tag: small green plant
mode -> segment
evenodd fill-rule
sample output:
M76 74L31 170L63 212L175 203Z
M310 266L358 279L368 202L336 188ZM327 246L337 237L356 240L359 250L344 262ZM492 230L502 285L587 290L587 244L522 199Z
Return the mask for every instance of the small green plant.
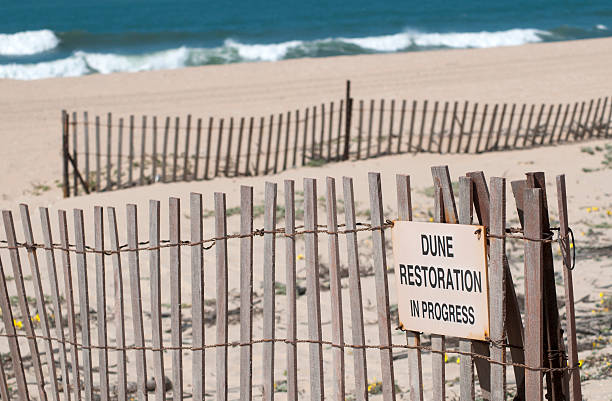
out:
M582 147L581 150L581 152L586 153L590 155L594 155L595 153L595 151L590 147Z

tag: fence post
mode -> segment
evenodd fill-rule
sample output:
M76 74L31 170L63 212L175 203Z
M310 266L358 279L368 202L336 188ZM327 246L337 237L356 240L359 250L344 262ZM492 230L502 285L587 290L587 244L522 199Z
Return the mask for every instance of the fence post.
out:
M352 117L352 107L353 99L350 92L351 90L351 84L350 80L347 80L346 85L346 98L345 102L346 106L345 121L345 138L344 147L343 160L349 160L350 136L350 132Z
M69 184L68 161L68 151L69 147L68 128L69 118L68 113L64 110L62 110L62 146L63 168L63 197L66 198L70 196L69 191Z

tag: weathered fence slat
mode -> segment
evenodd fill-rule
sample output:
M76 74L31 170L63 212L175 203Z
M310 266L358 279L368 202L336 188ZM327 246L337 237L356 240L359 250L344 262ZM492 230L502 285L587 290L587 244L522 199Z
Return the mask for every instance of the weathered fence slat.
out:
M105 401L109 400L108 354L106 300L105 260L104 249L104 237L103 208L99 206L94 206L94 226L95 248L96 252L95 256L96 274L96 299L98 335L98 344L101 348L98 351L99 380L100 394L101 400Z
M416 116L417 102L415 99L412 103L411 118L409 135L407 152L412 152L412 143L414 131L414 125Z
M550 135L548 143L552 144L554 140L554 136L556 131L558 122L561 112L562 108L562 104L558 104L557 108L557 112L555 117ZM552 110L552 105L551 108Z
M316 126L317 106L313 106L312 131L311 152L310 157L311 161L315 160L316 158L315 153L316 155L316 131L317 127Z
M559 127L559 132L557 137L556 142L559 143L563 140L561 138L562 136L568 114L570 106L569 102L568 104L566 104L566 105L562 121Z
M64 291L67 309L67 316L69 332L69 337L72 345L71 350L73 380L76 398L79 401L81 400L81 389L80 385L81 381L80 375L76 325L76 316L74 302L74 294L72 280L72 272L69 252L68 249L69 244L66 212L63 210L58 210L58 217L60 238L64 284Z
M244 126L245 120L243 116L240 121L239 132L237 143L237 148L235 160L236 160L235 168L234 172L234 176L238 176L239 173L241 154L243 138Z
M4 364L1 359L0 361L0 397L4 400L10 400L9 389L8 385L7 384L7 379Z
M126 209L127 221L128 259L130 289L134 342L137 347L142 348L136 350L137 384L137 395L140 401L147 400L146 377L147 370L144 346L145 346L143 322L142 299L140 281L140 264L138 246L138 232L137 209L136 205L132 204L128 204Z
M43 238L43 243L45 247L46 264L48 277L51 287L51 294L54 312L58 316L62 316L62 308L60 300L62 299L60 295L57 276L57 270L54 252L52 246L53 242L52 238L51 225L47 208L39 208ZM70 381L66 348L64 328L64 324L55 324L56 336L59 340L58 344L59 348L60 364L62 372L62 382L65 399L71 401L71 394ZM17 363L13 362L13 366L17 366Z
M83 214L82 209L74 209L74 225L76 249L76 257L78 278L79 300L79 313L81 322L82 342L83 347L82 352L83 359L84 379L85 400L89 401L93 401L93 385L91 351L91 340L89 310L89 294L88 271L85 250L85 232Z
M326 113L325 110L325 103L321 104L321 116L320 135L318 150L317 159L323 159L323 147L325 139L325 125L326 127L325 120ZM330 105L333 108L332 104L334 103L332 101ZM332 116L330 113L330 120Z
M475 399L474 370L474 362L473 358L470 354L474 352L474 348L471 341L466 339L459 339L459 350L468 354L461 355L460 360L460 401L470 401ZM458 218L459 224L472 225L473 200L472 181L469 177L459 176L459 197Z
M73 176L73 190L74 196L78 196L78 176L76 172L78 171L78 128L77 113L73 111L72 118L72 124L73 130L72 128L73 140L73 149L72 156L74 173Z
M253 298L253 237L249 235L253 232L253 187L249 186L241 186L240 194L241 200L241 212L240 233L245 236L240 239L240 340L243 344L240 349L240 379L241 401L250 401L252 398L252 347L251 343L253 335L253 312L252 308Z
M112 256L114 289L114 314L113 318L115 322L115 341L117 348L116 354L117 358L117 395L119 399L126 399L127 395L127 368L126 364L127 360L125 347L126 343L125 336L125 317L122 267L119 251L119 243L116 212L114 207L108 207L107 212L110 240L110 247L113 252Z
M152 165L151 178L151 182L154 183L158 181L157 176L158 158L157 152L158 148L157 127L157 116L153 116L152 127ZM199 151L199 145L198 148ZM199 132L198 135L199 137Z
M429 139L427 149L428 152L431 152L433 139L435 135L435 124L438 110L438 106L439 102L437 100L434 104L434 108L433 112L432 121L430 129Z
M263 297L263 338L271 340L275 340L275 277L276 255L276 235L274 232L276 225L277 185L274 183L267 182L265 187L264 236L264 255L263 278L263 289L264 293ZM263 399L269 401L274 400L274 364L275 348L273 342L268 342L263 344L263 363L262 367L263 377Z
M381 155L382 136L382 132L384 119L384 103L385 103L384 99L381 99L380 103L379 118L378 134L377 143L377 150L376 155L377 157Z
M541 129L541 125L540 125L543 113L545 108L545 104L542 104L540 108L540 113L539 111L538 115L531 139L531 146L535 146L536 137L541 134L540 133Z
M162 182L167 182L167 156L169 136L170 124L170 117L166 117L165 122L164 134L163 145L162 168Z
M106 186L106 190L112 189L111 167L112 167L111 159L112 129L112 114L108 112L107 119L107 144L106 167L106 179L107 181Z
M543 350L543 306L541 301L543 292L543 260L542 243L536 240L541 239L542 231L542 198L541 189L535 188L525 188L524 193L524 208L525 235L537 241L525 241L525 331L525 353L527 365L534 368L539 368L543 366L543 360L542 356ZM541 372L536 370L527 370L525 374L526 386L526 397L530 400L542 400L543 385Z
M341 160L341 154L340 156L341 149L340 144L341 146L341 141L343 136L342 133L342 126L344 111L344 99L340 99L340 104L338 116L338 134L336 138L336 156L335 160L337 161ZM347 110L349 106L351 105L347 105Z
M593 107L594 99L590 99L588 110L583 123L581 123L581 132L579 138L582 139L585 137L587 130L588 124L590 120L590 118L591 112Z
M359 100L359 113L358 132L357 145L356 158L358 161L361 157L361 149L362 139L363 117L363 100Z
M405 118L406 104L406 100L402 100L400 122L398 134L398 138L397 149L396 153L401 153L401 149L402 137L404 125Z
M392 144L393 138L394 119L395 105L395 99L392 99L391 103L390 112L389 132L386 155L390 155L391 153Z
M329 126L328 131L327 152L327 156L326 160L327 162L331 161L332 146L333 138L333 127L334 105L334 101L330 102L330 109Z
M123 118L120 118L119 121L118 133L117 154L117 181L116 185L117 189L122 189L122 161L123 157L122 153L123 133Z
M468 101L465 101L463 106L462 119L460 125L460 129L458 141L456 151L456 153L460 153L463 137L465 133L465 126L466 118L468 107Z
M202 195L197 193L190 193L190 232L192 245L190 246L191 260L191 288L192 336L193 338L192 343L194 348L199 349L193 351L192 358L192 389L193 399L203 399L205 392L204 386L205 380L205 352L203 348L205 343L204 322L204 272L203 249L202 241L203 239L203 214Z
M445 133L446 123L449 104L448 100L444 104L444 106L442 120L440 131L440 134L437 142L438 148L438 153L441 154L442 152L442 144Z
M187 181L190 173L189 170L189 147L190 143L191 123L191 114L187 114L187 121L185 131L185 142L183 160L183 181ZM144 125L144 119L143 122Z
M173 149L173 153L172 158L173 156L172 177L172 182L177 182L178 165L179 137L180 123L180 119L177 115L175 118L175 131ZM219 135L219 141L221 136L221 132Z
M608 97L606 97L602 106L602 110L599 121L597 129L598 130L597 134L597 138L600 138L605 125L604 126L603 120L605 113L608 100Z
M474 153L478 153L484 132L486 121L488 108L489 104L485 104L482 114L482 117L478 135L474 151Z
M142 115L141 139L140 169L139 184L141 186L145 184L145 180L146 158L146 153L147 121L147 117Z
M198 178L199 165L200 157L201 137L202 123L202 119L198 117L197 121L196 134L196 142L194 156L194 165L193 172L191 178L193 180L197 180ZM153 173L153 182L155 182L155 176ZM155 125L155 118L154 123ZM155 134L155 128L154 131ZM155 140L155 135L154 138Z
M445 394L446 387L445 386L446 381L445 374L445 341L444 336L432 334L430 339L432 351L431 357L432 361L432 399L438 401L442 401L446 399ZM440 182L434 180L434 221L439 223L444 222L444 209L442 189Z
M495 104L489 127L489 131L486 138L484 148L482 151L486 151L490 150L489 145L494 132L494 128L495 124L499 105ZM481 151L477 149L477 153Z
M279 112L279 119L276 137L274 164L274 166L273 171L275 175L278 171L278 165L279 157L281 142L282 131L283 121L283 114Z
M215 226L216 270L216 340L217 344L226 344L228 340L228 260L227 247L226 194L217 192L214 195L215 221ZM221 346L216 348L216 386L217 396L219 400L227 401L228 379L228 369L227 360L228 350L227 346Z
M309 108L306 108L304 121L303 138L302 151L302 165L303 167L306 163L307 145L308 130L309 112Z
M451 122L450 132L448 138L447 152L445 153L449 153L451 152L452 142L453 141L455 124L457 119L457 113L458 103L459 102L455 101L453 107ZM441 138L440 143L442 143L442 139Z
M164 360L162 347L163 345L161 307L161 281L160 258L160 202L152 199L149 203L149 242L151 249L149 252L149 258L151 302L151 316L152 338L152 345L157 349L153 353L153 360L155 380L155 395L156 401L165 401L166 383L164 373Z
M465 153L469 153L473 136L474 136L474 131L475 123L477 119L477 116L479 104L475 102L473 109L471 120L470 128L470 132L468 137L466 146L464 152Z
M414 153L423 151L422 145L423 143L424 134L426 119L427 108L428 104L428 100L423 101L423 108L419 133L419 138L417 148Z
M344 335L342 301L342 292L340 272L340 260L338 234L336 233L328 235L328 244L330 283L330 289L332 320L332 342L338 346L333 349L333 364L335 391L336 398L340 401L345 401L345 384ZM327 226L329 230L337 231L338 224L337 217L337 209L335 179L327 176L326 183L326 196Z
M558 206L559 213L561 246L563 258L563 272L565 292L566 318L566 327L568 342L568 366L575 369L568 372L569 378L569 401L575 401L582 400L580 380L580 371L575 368L579 365L578 354L574 302L573 282L572 273L572 260L570 254L570 250L567 201L565 175L558 175L556 179Z
M370 110L369 114L368 131L367 145L366 154L366 158L370 158L371 152L372 132L372 128L374 116L374 101L372 98L370 101Z
M504 150L508 149L509 140L512 132L512 127L515 115L516 108L516 104L513 104L510 113L510 119L507 128L505 141L502 149Z
M296 168L297 164L297 153L299 141L299 134L300 114L299 109L296 109L295 114L295 128L293 144L293 152L292 167Z
M285 135L284 155L283 160L283 167L281 171L283 171L287 169L287 163L289 148L289 137L291 125L291 113L290 110L287 114L286 128Z
M224 174L226 177L229 176L231 156L231 150L233 135L233 131L234 121L233 117L231 118L230 119L230 123L228 135L228 139L226 153L224 170Z
M304 178L304 228L309 232L304 235L305 247L305 258L307 273L307 278L306 283L307 287L308 323L308 339L314 342L309 344L310 387L311 397L311 401L321 401L325 399L324 392L323 363L322 352L322 344L317 342L322 341L321 321L319 270L317 222L317 210L316 179Z
M547 134L550 121L553 111L554 105L550 104L548 112L546 118L546 122L545 122L543 131L540 138L539 145L543 144Z
M407 350L408 354L408 367L410 398L411 401L423 401L422 352L418 347L421 345L420 335L418 332L406 331L406 345L417 348ZM398 220L403 221L412 221L412 206L411 197L410 176L398 174L396 177L397 195Z
M391 331L390 320L388 312L389 308L387 268L385 248L385 238L384 231L382 227L384 223L382 194L381 185L380 174L376 173L369 173L368 176L370 200L371 220L372 227L380 227L371 232L373 248L373 266L375 274L377 309L377 317L379 329L379 340L381 346L387 346L391 345ZM386 401L391 401L395 400L395 387L392 350L388 348L380 350L380 356L382 376L382 383L383 399Z
M269 172L270 155L271 153L272 140L273 128L274 116L275 115L271 114L269 120L269 126L267 142L267 148L266 152L265 165L263 173L263 175L267 175Z
M170 312L171 316L171 345L176 348L171 351L172 359L172 382L173 400L181 401L183 398L183 365L182 352L181 348L183 344L181 326L182 322L181 291L181 272L180 227L180 199L174 197L169 199L169 237L171 246L170 249L170 276L171 308Z
M495 142L493 145L493 150L498 150L499 148L499 143L503 128L503 124L507 107L507 103L504 103L502 109L498 126ZM487 148L487 150L491 150L489 149Z
M295 232L295 184L293 180L285 180L284 185L285 207L285 232L287 235L285 238L286 260L286 285L287 307L287 353L287 400L292 400L297 399L298 395L297 374L297 345L291 342L297 340L297 313L296 306L297 300L296 277L296 241L294 236ZM251 227L249 232L253 231Z
M129 139L128 146L128 150L129 154L128 159L128 187L133 187L133 178L134 156L134 115L130 115ZM110 134L109 137L110 139Z
M358 346L365 346L365 341L362 298L358 247L356 228L355 209L355 205L352 179L348 177L343 177L343 187L345 214L345 222L347 233L347 255L349 274L349 289L351 313L351 321L352 343ZM366 349L358 347L353 350L354 371L355 385L355 395L357 401L364 401L368 399L367 382L367 368Z
M214 120L211 116L208 123L207 138L206 152L205 159L205 167L203 179L210 179L209 172L210 161L211 151L212 138L213 124Z
M248 138L247 143L246 157L244 173L245 176L250 176L251 174L251 168L250 164L252 151L252 144L254 125L254 117L250 117L249 126ZM295 161L294 159L294 163L295 165Z
M45 347L45 351L49 376L49 380L51 383L51 393L53 400L58 401L59 397L58 379L55 361L48 316L45 304L45 297L43 292L38 261L31 224L30 214L28 206L24 204L20 204L20 209L23 231L25 235L25 241L33 286L35 294L38 319L42 327L43 336L46 337L43 341Z
M512 148L515 149L517 148L518 141L520 137L521 134L522 124L526 108L526 104L522 104L521 110L518 123L516 132L513 143Z

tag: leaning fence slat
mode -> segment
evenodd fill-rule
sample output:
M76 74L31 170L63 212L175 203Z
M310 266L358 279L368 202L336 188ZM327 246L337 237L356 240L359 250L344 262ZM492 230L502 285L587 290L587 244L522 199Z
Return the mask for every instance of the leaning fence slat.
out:
M254 117L250 117L249 126L248 138L247 142L246 159L244 173L245 176L249 176L252 174L250 173L251 169L250 165L252 150L252 142L254 126ZM294 167L295 165L295 152L294 154ZM297 150L297 144L296 147ZM297 133L296 136L297 138Z
M107 213L110 241L110 247L112 252L114 295L113 318L115 322L115 341L117 349L116 353L117 373L117 393L118 399L127 399L127 379L126 352L125 348L126 344L125 335L125 317L123 283L121 256L119 252L119 242L116 213L115 208L107 207Z
M287 339L288 341L286 350L287 354L287 400L294 400L298 398L297 375L297 345L291 342L297 340L297 317L296 304L297 300L296 283L296 241L294 236L295 232L295 184L293 180L285 180L285 232L287 235L285 238L286 260L286 284L287 306Z
M479 131L474 151L476 153L480 152L479 151L480 146L485 127L486 121L488 108L488 104L485 104L483 112Z
M406 99L402 100L400 119L400 122L398 135L397 152L395 153L401 153L401 149L402 137L404 125L405 118L406 104Z
M269 118L269 125L267 141L267 145L265 161L263 175L267 175L269 173L270 161L270 157L272 142L273 126L274 120L274 116L272 113ZM313 136L313 142L314 140L314 134Z
M203 179L207 180L210 178L209 173L210 160L211 152L212 132L213 128L213 121L214 121L213 117L209 117L208 127L207 140L205 160L205 168L204 172Z
M216 340L217 344L227 344L228 340L228 265L227 242L226 199L226 194L217 192L214 194L215 226L216 270ZM227 345L216 347L216 383L217 399L227 401L228 379L228 369L227 360L228 350ZM176 291L180 291L179 287Z
M460 125L460 129L458 142L456 150L456 154L461 152L461 148L463 137L465 133L465 126L468 107L469 104L468 101L465 101L463 107L462 119Z
M334 101L330 102L330 106L329 115L330 113L329 122L328 134L327 143L327 157L326 159L328 163L331 159L333 136L333 127L334 105Z
M489 275L489 292L495 296L490 297L490 336L491 340L490 347L490 355L493 361L499 362L491 364L491 401L502 401L506 399L506 385L505 370L506 349L504 345L506 313L505 308L505 274L503 261L505 253L505 238L506 220L505 216L506 204L506 187L504 178L492 177L491 181L490 210L490 234L493 236L490 240Z
M606 124L605 136L606 138L610 135L607 135L611 132L612 124L612 99L611 97L610 104L610 110L608 116L608 118Z
M239 174L240 163L243 138L244 126L245 120L243 116L240 121L239 131L237 143L237 149L235 159L236 160L235 165L234 176L238 176ZM247 149L247 154L248 152L248 147Z
M205 391L205 353L202 347L205 345L204 320L204 276L203 247L202 243L203 237L203 227L202 194L190 193L190 216L191 244L190 248L191 258L191 306L193 328L192 335L192 343L194 348L199 349L193 351L192 358L192 392L194 400L204 399Z
M74 209L74 225L76 248L76 257L78 278L79 300L79 313L81 322L82 340L83 349L82 349L84 377L85 401L93 401L93 385L91 351L91 340L89 310L89 294L88 271L85 250L85 231L83 213L82 209Z
M557 129L558 123L562 108L562 104L558 104L557 108L557 112L553 124L551 132L548 143L552 144L554 140L554 136Z
M156 401L165 401L166 386L164 372L164 359L162 347L163 343L161 305L161 280L160 257L160 202L155 200L150 200L149 205L149 244L151 248L149 252L150 283L151 299L151 316L152 338L152 345L157 349L153 353L154 370L155 378L155 395Z
M277 184L267 182L265 187L264 238L264 245L263 288L264 293L263 298L263 339L275 340L275 276L276 236L274 232L276 225ZM262 369L263 375L263 399L270 401L274 400L274 342L263 343Z
M543 349L543 307L542 303L543 285L542 279L543 273L543 260L542 243L536 240L541 239L542 231L542 190L538 188L525 188L524 195L525 236L537 241L525 241L525 350L526 364L533 368L540 368L544 365L542 355ZM530 400L542 400L543 385L541 372L537 370L526 370L525 376L526 390L526 398Z
M285 135L284 154L283 161L283 166L281 171L283 171L287 169L287 163L289 148L289 137L291 125L291 113L290 110L287 114L286 126Z
M165 122L164 134L163 145L162 168L162 179L161 177L162 182L167 182L167 161L168 145L169 139L170 121L170 117L166 117Z
M390 113L389 132L388 137L386 154L391 154L392 143L393 137L394 115L395 107L395 99L392 99L390 109Z
M12 365L12 369L17 383L17 393L20 400L28 400L30 399L23 366L23 362L14 323L15 321L6 284L6 277L3 264L0 259L0 307L2 311L1 315L4 325L8 341ZM3 400L11 400L3 395Z
M593 132L596 126L597 118L601 102L601 98L598 98L593 116L593 119L591 123L590 127L588 127L589 134L589 138L593 137ZM586 124L590 123L587 119Z
M60 240L64 282L64 292L66 300L68 326L69 330L69 337L72 345L71 348L73 381L77 401L81 401L81 389L80 385L81 381L80 375L78 351L77 343L76 316L74 302L74 294L72 280L72 272L69 251L68 252L69 243L66 211L62 210L58 210L58 215L60 235Z
M504 150L508 149L509 141L511 135L513 122L514 120L516 108L516 104L513 104L510 113L510 119L507 127L506 134L505 143L504 141L503 150Z
M541 145L543 144L547 134L550 121L553 111L554 105L551 104L549 107L548 114L547 112L546 122L545 122L543 131L541 135L539 144Z
M96 252L95 256L96 274L96 299L98 335L98 346L102 347L98 350L99 382L101 400L108 401L109 397L109 390L107 336L106 296L105 263L103 251L104 251L104 237L103 214L103 208L99 206L94 206L94 226L95 248Z
M427 149L428 152L431 152L433 139L435 135L435 129L436 129L435 125L438 109L439 102L437 100L434 104L434 108L433 112L432 121L430 129L429 139Z
M442 152L442 144L445 133L446 123L449 104L449 102L445 101L444 106L442 120L440 131L440 133L437 141L438 149L438 153L441 154Z
M85 181L90 192L93 190L90 187L91 180L90 173L90 155L89 132L89 128L88 113L86 110L83 114L84 141L85 163ZM603 118L603 112L602 115Z
M302 166L306 164L307 145L308 129L309 112L309 108L306 108L305 116L304 120L303 139L302 150L301 148L302 156Z
M151 182L158 182L157 175L158 159L157 150L158 146L157 129L157 116L153 116L152 129L152 163Z
M533 103L530 108L529 114L526 127L523 136L522 148L526 147L531 128L531 124L534 114L535 106Z
M325 125L326 127L325 120L326 113L325 110L325 103L321 104L321 116L320 135L320 139L318 144L318 148L317 159L323 159L323 147L325 140ZM332 116L330 113L330 120ZM330 105L332 108L334 107Z
M99 116L95 116L95 142L96 152L95 157L96 155L96 175L95 190L100 192L101 188L101 154L100 131L100 120Z
M233 136L233 131L234 121L233 116L230 120L226 153L224 170L224 174L226 177L229 176L230 165L231 157L231 148Z
M193 172L191 178L193 180L197 180L198 176L200 156L201 139L202 123L202 119L198 118L197 122L196 133L196 141L194 157L194 165ZM155 124L155 119L154 122ZM154 180L154 175L153 178Z
M496 135L495 142L493 145L493 150L498 150L499 143L502 132L504 119L505 119L505 115L507 107L507 103L504 103L502 109ZM486 149L489 150L491 149Z
M145 163L146 159L146 140L147 120L147 116L142 116L141 139L140 170L139 185L145 185L145 171L146 167Z
M580 139L584 139L585 136L588 128L588 125L591 113L593 107L594 99L590 99L589 105L587 113L585 117L584 122L581 123L581 129L582 131L580 135Z
M358 132L357 145L356 158L358 161L361 157L361 149L362 139L363 117L363 100L359 100L359 113Z
M608 98L609 97L606 97L602 106L602 110L597 127L598 132L597 133L597 138L600 138L603 131L605 131L604 126L605 128L603 121L607 106Z
M134 340L136 347L141 348L145 346L144 335L143 322L142 299L140 281L140 261L138 247L138 232L137 209L136 205L132 204L127 204L127 237L129 250L128 255L129 276L133 326ZM146 374L147 370L146 366L145 349L136 349L136 356L137 378L137 395L139 400L143 401L147 399L146 380Z
M540 133L541 129L541 125L540 125L543 112L544 112L545 106L543 103L540 108L540 113L539 111L538 115L531 140L531 146L535 146L536 137L541 134Z
M42 331L45 338L43 342L45 346L45 351L47 363L47 368L49 372L49 380L52 386L50 390L54 400L59 401L59 394L58 379L53 347L51 340L51 335L49 321L45 303L45 296L43 291L36 249L34 246L34 241L29 210L28 206L24 204L20 204L20 211L23 229L26 239L25 241L27 253L36 300L36 305L40 323L42 327Z
M54 312L58 316L62 316L61 295L60 297L57 275L57 270L54 252L52 248L53 243L52 238L51 225L47 208L39 208L43 238L43 243L45 247L46 264L48 277L51 287L51 294ZM55 324L56 336L58 340L60 363L62 371L62 380L64 395L66 400L70 401L71 397L70 380L68 369L68 364L66 348L66 338L64 332L64 324Z
M422 355L419 347L421 344L420 334L418 332L408 331L406 334L407 345L411 347L418 347L412 349L408 349L408 368L410 399L412 401L423 401ZM398 220L403 221L412 221L412 204L411 199L410 176L398 174L396 177L397 195Z
M117 189L122 189L122 158L123 158L122 154L123 132L123 118L120 118L119 121L118 133L117 154L117 181L116 185Z
M453 142L455 124L457 120L457 113L458 103L459 102L455 101L453 107L450 130L448 138L448 144L446 153L450 153L451 152L452 140ZM439 142L442 143L442 137Z
M499 105L495 104L491 118L488 135L487 135L483 151L487 151L490 150L489 145L492 137L498 109ZM479 152L478 148L476 152Z
M465 148L464 153L469 153L474 132L475 123L477 119L477 116L479 104L475 102L473 109L471 120L469 136L468 135L467 143Z
M370 158L371 151L372 133L372 129L374 117L374 100L372 99L371 98L370 105L369 119L368 126L368 133L367 144L366 155L366 159Z
M345 222L346 230L349 277L349 289L351 312L351 321L352 343L359 347L353 350L354 371L355 385L356 390L355 395L357 401L364 401L368 399L367 382L367 371L366 350L360 346L365 345L365 341L362 298L357 235L356 230L355 205L353 187L353 182L351 178L343 177L343 184L345 215Z
M556 141L558 143L560 143L563 132L567 118L570 106L569 102L568 104L566 104L566 105L562 121L559 127L559 132Z
M134 124L134 115L130 115L129 139L128 146L128 153L129 151L128 160L128 187L133 187L133 178L134 156Z
M218 177L219 175L220 165L221 155L221 151L223 132L224 118L220 119L219 127L218 136L216 139L217 144L215 160L215 166L214 177Z
M323 361L322 354L322 344L317 342L322 341L319 273L318 245L317 222L317 210L316 179L304 178L304 229L309 232L304 235L305 247L305 258L307 273L307 284L308 326L309 340L314 341L309 346L310 387L311 399L313 401L317 400L321 401L325 399L324 392Z
M310 155L311 161L317 158L315 157L316 151L316 125L317 107L315 106L313 107L312 130L311 152Z
M384 99L381 99L380 103L379 118L378 134L377 143L377 149L376 156L380 156L381 154L382 136L383 132L382 131L383 127L384 113L384 103L385 103Z
M191 124L191 114L187 114L187 121L185 131L185 141L183 159L183 181L187 181L189 177L190 172L189 171L189 152ZM143 122L144 125L144 119Z
M572 133L573 133L574 140L577 140L581 136L580 131L582 127L582 118L584 111L585 106L585 102L581 102L580 110L577 121L576 126Z
M475 399L474 370L474 361L471 355L474 350L471 340L463 339L459 339L459 347L460 351L465 352L460 358L460 401L470 401ZM462 176L459 179L459 201L458 214L459 224L463 224L472 225L473 198L472 183L471 178Z
M561 246L563 258L563 272L565 292L566 318L566 327L568 342L567 350L568 352L568 364L573 370L568 371L569 377L569 401L576 401L582 400L580 380L580 371L576 368L579 364L576 331L572 269L572 260L570 254L570 250L567 200L565 178L564 174L556 177L557 195L558 203Z
M174 137L173 156L172 178L172 182L177 182L178 158L179 140L180 120L178 116L175 119L175 133ZM219 144L221 137L221 132L219 135ZM219 151L218 154L219 157Z
M75 171L73 175L73 190L74 196L78 196L78 176L76 172L78 169L78 128L77 113L73 111L72 118L73 122L71 122L73 129L72 128L73 140L73 154L72 152L73 167Z
M278 171L278 164L280 148L282 131L283 121L283 115L284 114L280 113L276 138L275 151L274 165L273 172L276 174Z
M252 345L250 344L253 338L253 311L252 307L253 297L253 238L251 234L253 231L253 187L249 186L241 186L240 194L241 198L241 225L240 233L245 236L240 239L240 267L241 271L240 278L240 342L244 344L240 348L240 377L241 401L251 401L252 397ZM290 376L288 372L288 381Z
M426 116L428 103L428 99L423 102L423 108L420 127L418 144L415 153L420 152L423 150L422 146L423 142L425 126L426 122Z
M373 265L375 277L379 339L380 345L384 347L391 345L391 329L389 315L389 296L387 270L385 237L383 227L384 223L383 210L383 205L380 174L376 173L368 173L371 217L372 227L377 228L371 231L371 235L373 250ZM380 358L382 375L383 399L387 401L395 400L395 386L392 351L390 348L380 349Z
M412 143L414 131L414 127L417 108L417 102L415 99L412 103L411 118L409 136L408 143L408 147L407 151L408 153L412 152Z
M343 119L344 107L344 99L340 99L340 104L338 116L338 134L336 140L336 159L334 160L338 161L342 160L342 158L340 154L341 150L341 141L343 137L342 130L342 125L344 118ZM347 108L351 106L347 105ZM349 112L348 109L347 112Z
M299 110L295 110L295 131L293 143L293 156L292 167L296 168L297 164L297 152L299 140L299 131L300 115Z
M332 342L337 345L333 350L333 360L334 382L336 391L335 396L340 401L345 401L345 384L344 335L342 301L342 292L340 270L340 260L338 234L328 234L328 251L329 257L330 287L332 322ZM327 225L329 231L336 232L338 227L335 179L327 176L326 185L326 197Z
M112 129L112 114L108 112L107 119L107 144L106 167L106 178L107 182L106 186L106 190L110 190L112 187L111 169L112 165L111 159Z
M169 210L170 256L171 318L171 345L176 348L171 351L172 359L172 378L173 400L177 400L181 401L183 398L183 372L182 347L182 332L181 327L182 323L181 308L181 273L180 226L180 199L173 197L169 199Z
M526 108L526 104L522 104L520 115L519 119L516 132L513 143L512 148L516 148L521 134L522 124Z

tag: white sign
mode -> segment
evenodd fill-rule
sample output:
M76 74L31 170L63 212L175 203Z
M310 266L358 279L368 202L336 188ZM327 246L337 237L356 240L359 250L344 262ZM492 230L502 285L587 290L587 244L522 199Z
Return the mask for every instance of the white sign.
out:
M404 330L417 331L470 339L485 340L489 335L489 318L487 264L485 231L483 226L401 221L395 221L392 229L393 249L400 327Z

